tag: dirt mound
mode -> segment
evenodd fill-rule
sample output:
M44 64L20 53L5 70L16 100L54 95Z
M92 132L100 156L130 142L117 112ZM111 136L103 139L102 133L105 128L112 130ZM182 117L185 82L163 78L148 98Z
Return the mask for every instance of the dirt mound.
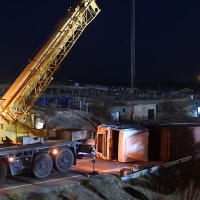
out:
M55 128L72 129L70 128L77 129L85 129L92 132L96 131L97 126L101 123L101 120L88 113L84 111L76 110L67 110L65 111L57 111L55 115L56 116L49 116L48 119L48 127L51 128Z
M164 123L172 122L175 123L194 123L198 122L197 113L197 107L200 106L200 102L195 100L189 99L186 99L182 100L178 100L174 101L170 100L162 102L157 104L157 109L156 118L155 122Z

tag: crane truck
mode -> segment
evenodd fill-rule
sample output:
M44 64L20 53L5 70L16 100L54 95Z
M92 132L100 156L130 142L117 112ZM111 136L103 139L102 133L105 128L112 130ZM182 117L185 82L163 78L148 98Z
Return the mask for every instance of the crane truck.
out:
M67 172L71 167L71 166L76 164L76 157L78 153L84 149L84 150L89 152L92 146L84 144L80 141L50 140L43 139L47 136L47 129L45 128L41 113L37 112L32 112L34 103L53 79L53 75L60 66L61 63L70 50L87 26L99 13L100 9L94 0L80 0L77 4L69 9L67 14L59 24L56 29L35 56L28 64L11 86L4 95L0 101L0 181L2 181L6 178L7 174L15 175L23 173L31 173L38 178L44 178L48 176L53 168L61 172Z

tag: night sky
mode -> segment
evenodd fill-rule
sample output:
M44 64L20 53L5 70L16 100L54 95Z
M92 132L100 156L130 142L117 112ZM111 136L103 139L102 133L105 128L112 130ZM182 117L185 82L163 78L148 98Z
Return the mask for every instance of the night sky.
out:
M135 71L136 83L188 82L197 80L197 76L200 75L200 0L135 0L136 4L136 31L135 38L136 44L135 48L136 64ZM76 81L83 81L105 83L130 83L131 53L131 0L97 0L96 2L102 10L95 20L88 26L69 53L62 64L60 69L55 75L55 79L70 78ZM0 82L13 82L19 73L28 63L28 59L32 59L42 45L52 32L60 20L66 15L68 8L76 4L77 0L0 0L0 17L1 21L0 38Z

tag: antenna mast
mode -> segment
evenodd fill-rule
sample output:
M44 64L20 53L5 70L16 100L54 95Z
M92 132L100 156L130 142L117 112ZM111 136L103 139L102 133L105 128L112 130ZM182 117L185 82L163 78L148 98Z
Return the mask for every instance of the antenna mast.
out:
M135 85L135 0L131 0L131 87L132 89Z

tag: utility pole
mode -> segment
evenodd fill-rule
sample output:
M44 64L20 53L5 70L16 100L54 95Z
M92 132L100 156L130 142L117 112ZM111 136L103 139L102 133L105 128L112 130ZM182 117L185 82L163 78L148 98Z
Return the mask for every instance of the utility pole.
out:
M132 89L135 85L135 0L131 0L131 87Z

